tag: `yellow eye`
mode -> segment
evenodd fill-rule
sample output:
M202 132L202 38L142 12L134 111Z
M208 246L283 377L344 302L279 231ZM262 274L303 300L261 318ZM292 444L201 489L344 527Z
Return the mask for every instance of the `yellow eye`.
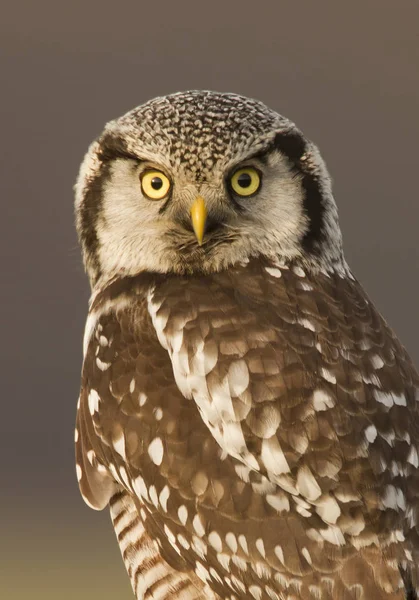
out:
M150 199L157 200L163 199L169 192L171 185L170 181L166 175L160 171L156 170L146 170L141 176L141 184L143 193Z
M246 167L237 170L232 176L230 181L232 189L237 195L245 197L250 196L256 193L260 187L261 183L261 178L257 170L251 167Z

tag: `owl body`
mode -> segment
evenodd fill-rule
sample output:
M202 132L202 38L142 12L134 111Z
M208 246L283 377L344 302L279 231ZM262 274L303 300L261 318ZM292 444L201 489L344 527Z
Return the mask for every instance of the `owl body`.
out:
M371 303L344 260L336 211L325 167L316 149L292 124L254 100L206 92L192 92L155 100L110 125L88 153L77 186L77 221L87 269L93 289L85 337L85 355L76 430L77 473L82 494L88 505L100 510L109 504L118 541L137 598L318 599L374 598L391 600L416 597L418 464L418 376L404 348ZM167 183L170 189L157 203L154 197Z

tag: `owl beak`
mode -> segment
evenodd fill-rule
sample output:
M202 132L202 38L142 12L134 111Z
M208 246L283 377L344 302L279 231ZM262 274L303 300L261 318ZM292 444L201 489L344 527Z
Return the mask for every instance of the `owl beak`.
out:
M202 245L202 243L205 231L205 226L207 218L207 210L206 205L204 199L200 196L198 196L193 203L191 207L190 212L193 229L199 245Z

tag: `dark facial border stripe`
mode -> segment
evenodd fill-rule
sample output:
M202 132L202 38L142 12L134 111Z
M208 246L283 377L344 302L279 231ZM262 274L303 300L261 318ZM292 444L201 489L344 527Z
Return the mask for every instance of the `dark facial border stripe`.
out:
M126 144L122 138L106 132L99 140L100 149L99 147L98 157L102 164L99 173L88 185L80 210L80 220L81 226L79 236L84 249L89 269L94 273L94 283L100 278L101 274L99 255L99 241L97 235L97 226L100 213L101 214L104 189L104 185L110 179L112 160L118 158L133 159L138 161L138 157L127 151Z
M309 169L304 160L301 160L307 149L307 141L297 132L289 132L287 133L278 133L275 138L274 145L281 153L287 157L290 162L292 169L302 175L302 184L304 195L304 210L309 220L309 226L302 240L302 246L306 252L313 253L320 251L320 246L324 236L324 203L318 179Z
M97 225L102 206L103 190L105 182L110 178L110 163L102 163L99 173L88 185L87 189L80 208L80 221L81 225L79 235L81 243L84 249L88 266L90 270L94 272L94 283L98 280L101 274L99 255L99 241L97 235Z

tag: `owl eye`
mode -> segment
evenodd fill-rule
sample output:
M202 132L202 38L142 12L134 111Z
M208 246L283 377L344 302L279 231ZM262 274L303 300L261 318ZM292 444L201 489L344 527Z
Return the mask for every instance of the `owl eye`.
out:
M237 170L231 177L230 182L232 188L235 194L243 197L247 197L253 195L259 190L261 183L261 178L259 172L254 168L250 167L246 167Z
M141 185L144 195L150 199L157 200L163 199L169 192L171 185L170 181L166 175L160 171L156 170L146 170L141 176Z

